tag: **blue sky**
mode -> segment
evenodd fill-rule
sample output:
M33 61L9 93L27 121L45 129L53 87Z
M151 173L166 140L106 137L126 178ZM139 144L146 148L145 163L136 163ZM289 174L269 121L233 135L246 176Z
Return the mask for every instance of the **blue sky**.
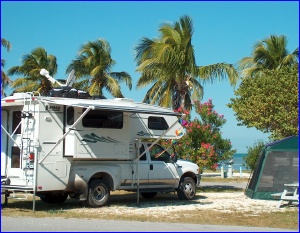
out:
M289 52L293 52L299 45L299 1L293 1L240 2L230 1L151 1L125 1L121 2L103 1L75 1L23 2L1 1L1 37L11 42L13 48L9 53L1 48L1 58L6 60L4 71L13 66L21 65L21 57L39 46L46 49L48 53L57 56L58 72L54 78L63 79L67 78L66 68L75 57L81 45L99 38L107 40L112 48L112 58L118 63L113 67L113 71L127 71L133 79L133 87L130 92L127 87L121 86L124 96L139 102L143 100L147 88L139 89L135 87L140 74L135 71L134 48L144 36L151 39L159 36L158 29L162 23L173 23L185 14L192 18L194 26L193 44L195 52L197 65L207 65L222 62L235 64L243 57L250 56L254 44L273 34L287 36ZM227 80L204 84L204 102L211 98L217 112L224 115L227 122L222 129L223 137L231 140L233 147L239 153L247 153L247 146L251 146L259 140L268 141L268 135L254 129L238 125L233 111L226 106L234 96L234 87L231 87ZM12 76L13 81L18 76Z

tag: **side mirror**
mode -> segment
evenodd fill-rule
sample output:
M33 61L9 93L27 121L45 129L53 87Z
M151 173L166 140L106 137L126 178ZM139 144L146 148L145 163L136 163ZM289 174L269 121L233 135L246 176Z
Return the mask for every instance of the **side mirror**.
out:
M170 156L170 162L172 163L176 163L178 159L177 155L175 152L174 154Z

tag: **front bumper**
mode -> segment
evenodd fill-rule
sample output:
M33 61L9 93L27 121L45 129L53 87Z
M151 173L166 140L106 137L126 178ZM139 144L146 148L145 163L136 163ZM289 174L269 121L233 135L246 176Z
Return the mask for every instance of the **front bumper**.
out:
M202 174L196 174L197 180L196 187L200 187L201 175Z

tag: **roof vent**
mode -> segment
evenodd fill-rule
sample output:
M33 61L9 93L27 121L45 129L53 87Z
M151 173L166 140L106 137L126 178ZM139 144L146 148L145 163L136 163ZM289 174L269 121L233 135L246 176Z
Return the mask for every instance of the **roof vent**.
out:
M133 99L125 98L114 98L115 101L130 102L134 102Z

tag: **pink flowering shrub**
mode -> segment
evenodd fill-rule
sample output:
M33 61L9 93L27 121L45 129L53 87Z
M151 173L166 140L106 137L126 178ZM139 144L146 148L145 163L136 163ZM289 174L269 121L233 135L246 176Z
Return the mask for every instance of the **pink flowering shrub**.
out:
M216 170L219 162L229 160L236 151L237 150L232 150L232 146L229 139L223 139L221 135L221 128L226 122L223 115L219 115L214 109L211 98L207 102L201 103L199 101L195 101L193 105L194 109L199 116L191 120L190 112L180 108L176 111L186 114L185 123L182 127L186 129L186 134L174 144L175 151L179 157L193 161L198 165L201 171L205 169L212 170Z

